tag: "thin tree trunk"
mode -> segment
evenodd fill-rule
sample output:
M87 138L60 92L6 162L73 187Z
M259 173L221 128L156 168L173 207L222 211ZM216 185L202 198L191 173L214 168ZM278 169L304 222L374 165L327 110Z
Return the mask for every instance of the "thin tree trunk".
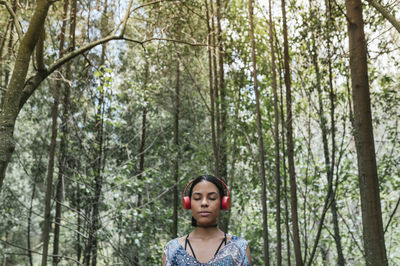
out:
M226 102L226 90L224 82L224 55L222 39L221 16L221 5L220 0L216 0L217 18L217 29L218 43L217 41L218 49L218 59L219 75L218 73L219 79L219 87L218 85L219 93L220 117L220 141L219 145L220 155L220 162L219 160L220 166L219 177L223 178L227 183L227 165L226 142L226 121L227 117Z
M209 76L210 98L210 111L211 111L210 115L212 139L212 143L214 158L214 173L217 177L218 175L218 155L216 138L215 125L215 101L214 97L213 78L213 67L212 60L213 56L212 51L215 48L211 48L212 46L212 34L210 24L210 17L207 0L205 0L206 12L207 21L208 37L208 52L209 72Z
M290 232L289 223L289 211L288 196L287 175L286 156L285 133L285 126L284 111L283 102L284 104L283 96L282 71L281 62L283 61L278 49L279 45L276 35L275 29L274 33L277 50L278 59L279 65L278 63L279 76L280 98L280 119L281 123L282 155L283 175L284 185L283 189L284 191L284 195L285 217L286 243L287 253L287 265L290 266L291 264Z
M274 131L275 153L275 169L276 191L276 227L277 249L277 264L278 266L282 265L282 255L281 220L281 186L280 163L280 155L279 132L279 114L278 103L277 84L277 80L275 60L275 52L273 34L272 8L272 2L273 1L269 0L269 35L271 58L272 80L272 84L274 99Z
M63 106L64 106L62 123L61 127L62 133L61 141L59 150L60 154L59 167L56 195L56 210L54 230L53 255L53 265L57 265L60 259L57 255L59 250L59 238L61 219L61 206L63 191L63 176L65 172L66 142L65 138L67 137L66 131L67 115L68 110L67 110L65 102L65 92L64 95ZM64 5L62 24L60 36L60 45L59 50L60 52L59 57L62 58L64 54L65 37L66 27L66 19L68 11L69 1L65 0ZM60 91L62 86L61 81L61 74L55 85L57 90Z
M98 103L95 118L95 127L96 135L94 153L94 163L93 170L95 174L94 179L94 186L95 190L91 214L91 221L89 233L88 244L86 248L85 255L84 264L89 265L95 266L97 265L98 239L97 234L100 227L99 215L100 213L99 206L101 202L101 197L103 182L102 171L104 162L103 157L104 156L103 152L104 140L103 136L104 128L104 102L105 84L103 80L101 82L102 89L98 91ZM105 61L106 48L106 44L103 44L100 61L100 65L103 66ZM108 4L107 0L105 0L102 21L106 18ZM101 35L105 35L103 31Z
M215 17L214 12L214 7L213 0L210 0L211 25L212 35L211 33L212 51L212 55L213 69L212 69L214 81L213 91L212 98L213 103L212 108L215 107L214 131L216 131L215 142L215 149L216 151L214 155L216 159L215 165L216 165L215 175L218 177L220 176L220 113L218 91L219 90L217 64L216 40L216 34L214 18Z
M400 33L400 22L391 14L389 10L388 10L377 1L375 0L366 0L369 4L373 6L381 15L389 21L396 30Z
M34 183L33 186L31 199L29 211L28 216L27 236L27 245L29 262L31 266L33 266L32 251L31 244L31 240L30 236L31 228L32 223L31 222L32 213L33 205L33 201L35 196L36 188L36 183Z
M220 127L219 156L220 154L219 163L220 170L219 173L219 177L225 180L226 184L228 184L227 167L227 134L226 130L227 118L226 87L225 89L224 74L224 51L222 39L221 14L221 10L222 8L220 0L216 0L217 14L217 24L218 46L218 53L219 75L219 88L220 118ZM229 225L229 215L222 216L220 227L222 231L227 232Z
M331 40L330 35L331 23L333 22L331 0L326 0L325 2L328 16L327 19L327 34L326 38L328 51L328 63L330 100L331 106L331 130L332 154L331 169L329 180L333 182L334 171L335 159L335 127L335 97L333 85L332 57L331 46ZM345 265L345 260L342 249L340 233L336 202L335 195L332 195L332 202L331 206L332 220L334 228L334 235L336 247L338 258L338 265L343 266Z
M299 231L298 221L297 204L297 189L295 169L294 158L294 148L292 132L292 106L291 85L289 56L287 30L286 17L286 13L285 0L282 0L283 31L284 39L284 53L285 75L287 110L286 129L287 127L287 143L288 157L289 171L290 181L291 203L292 222L293 232L293 238L296 261L296 265L303 265L301 250Z
M175 111L174 118L174 143L176 151L176 157L174 163L174 179L175 183L174 190L174 209L173 218L174 222L173 233L173 237L176 238L178 230L178 205L179 199L178 190L179 168L179 126L180 98L179 100L180 94L180 65L179 60L177 60L176 73L175 99L174 107Z
M324 157L325 161L325 168L327 175L327 183L328 187L327 194L319 224L313 247L308 264L311 265L317 248L324 220L327 210L328 206L332 206L334 200L333 189L333 169L330 162L331 160L330 156L329 151L327 120L324 114L323 93L322 85L321 80L321 75L318 60L318 54L314 32L312 32L311 37L311 48L310 53L312 56L312 61L315 69L316 77L316 87L318 95L318 110L319 124L321 131ZM332 153L334 153L336 149L332 148ZM315 15L311 12L310 18ZM333 147L336 143L332 143ZM334 112L334 109L330 110ZM333 119L335 117L330 117ZM310 5L311 7L311 0Z
M357 154L360 192L363 226L363 231L364 245L366 256L366 265L388 265L385 246L383 229L382 216L379 192L379 186L376 163L374 140L372 122L371 107L368 76L367 57L367 46L364 33L364 25L362 13L362 4L360 0L346 0L346 10L348 21L350 63L352 86L352 93L354 108L354 131Z
M48 248L50 236L51 226L51 200L53 196L53 184L54 164L56 147L56 143L58 131L57 119L58 117L58 110L60 90L59 86L56 86L54 93L54 102L52 108L52 129L50 145L49 157L47 173L46 184L45 207L45 212L44 216L45 218L42 235L43 242L42 257L42 261L41 265L46 266L47 264ZM42 46L44 41L44 27L41 36L37 44L38 47Z
M250 32L251 42L253 70L253 83L256 100L257 127L258 141L259 158L260 168L261 190L262 209L263 223L263 234L264 246L263 250L264 258L264 265L270 265L269 258L269 252L268 229L267 211L266 196L266 190L265 163L263 141L262 125L260 105L259 92L257 82L257 65L256 61L254 33L253 12L252 0L250 0L249 3Z

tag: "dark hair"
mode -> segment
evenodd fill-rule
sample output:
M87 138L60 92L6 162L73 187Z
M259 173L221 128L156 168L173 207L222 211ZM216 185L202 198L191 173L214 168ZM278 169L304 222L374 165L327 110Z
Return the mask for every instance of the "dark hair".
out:
M224 191L225 187L223 183L217 178L215 176L209 175L202 175L198 177L192 182L192 183L189 190L189 197L193 196L192 195L193 188L194 186L202 181L207 181L213 183L217 188L219 192L220 196L220 201L222 204L222 198L225 194ZM197 226L197 222L192 215L192 226Z

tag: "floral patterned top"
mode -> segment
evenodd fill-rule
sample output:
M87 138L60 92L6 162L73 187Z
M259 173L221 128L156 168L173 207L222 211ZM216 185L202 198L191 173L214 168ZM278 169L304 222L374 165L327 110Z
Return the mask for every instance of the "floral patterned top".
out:
M165 248L164 252L166 259L166 266L180 266L185 265L208 266L250 266L247 256L246 251L248 245L246 240L242 238L236 236L232 236L229 242L222 248L218 252L209 262L205 263L200 262L189 254L182 246L179 242L177 238L172 240L168 242Z

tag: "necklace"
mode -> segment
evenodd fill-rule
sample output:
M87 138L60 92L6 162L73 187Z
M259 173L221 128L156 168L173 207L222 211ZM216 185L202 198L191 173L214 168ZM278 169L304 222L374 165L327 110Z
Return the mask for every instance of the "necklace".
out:
M217 227L217 224L213 225L196 225L196 227L205 228Z
M186 237L185 242L185 251L187 247L187 244L189 244L189 246L193 255L193 256L196 260L197 258L192 247L190 242L188 238L189 237L189 233ZM224 238L221 242L214 255L215 258L215 256L219 251L223 243L225 243L226 246L226 234L224 231Z

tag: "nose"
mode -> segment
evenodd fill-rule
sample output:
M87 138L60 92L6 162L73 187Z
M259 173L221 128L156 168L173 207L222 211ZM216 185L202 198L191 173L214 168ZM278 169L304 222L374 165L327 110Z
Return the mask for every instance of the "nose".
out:
M201 207L208 207L208 202L207 198L203 198L201 201Z

